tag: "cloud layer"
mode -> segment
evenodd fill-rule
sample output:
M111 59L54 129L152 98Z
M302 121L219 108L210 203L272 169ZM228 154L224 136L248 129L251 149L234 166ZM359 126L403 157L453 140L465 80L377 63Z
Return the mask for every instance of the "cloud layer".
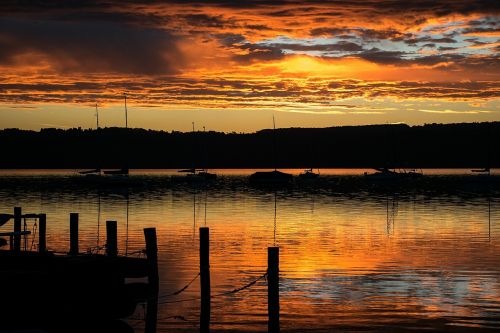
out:
M395 1L389 0L313 1L232 1L218 0L137 2L133 1L57 1L31 2L6 0L0 8L0 103L86 103L98 100L106 103L116 101L126 92L134 102L146 105L176 105L195 108L277 108L284 110L308 112L312 108L326 112L334 104L347 99L362 98L368 101L386 98L402 100L418 99L477 102L498 99L500 92L500 6L498 1Z

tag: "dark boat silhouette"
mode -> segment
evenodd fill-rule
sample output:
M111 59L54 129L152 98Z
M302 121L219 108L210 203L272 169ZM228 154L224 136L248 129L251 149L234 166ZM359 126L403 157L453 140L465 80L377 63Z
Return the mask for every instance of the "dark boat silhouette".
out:
M259 171L252 174L249 178L250 183L257 184L284 184L292 182L293 178L292 174L286 173L279 171L275 167L274 171ZM273 115L273 144L274 156L276 156L276 138L275 119Z
M96 168L94 169L78 171L78 174L88 176L99 176L102 174L102 170L100 168ZM95 106L96 112L96 130L99 130L99 119L98 106L96 102Z
M315 173L312 168L308 168L310 169L305 169L303 173L299 174L299 180L303 180L308 181L315 180L319 179L320 175L319 171L318 169L318 173Z
M377 172L369 174L365 172L364 176L366 180L373 181L388 181L405 180L418 179L424 176L422 170L412 169L390 169L386 167L382 168L374 168Z
M260 171L253 173L249 178L249 182L257 184L284 184L292 182L293 178L291 174L286 173L276 170L272 171Z
M98 181L107 182L113 180L108 177L102 177L103 175L124 176L128 176L129 172L129 167L123 167L119 169L105 170L104 171L100 168L98 168L87 170L78 171L78 174L85 176L82 180L93 181ZM125 128L128 128L128 113L127 109L126 94L125 96ZM99 130L99 118L98 107L97 102L95 106L96 112L96 129Z
M109 170L104 171L103 173L106 175L113 175L128 176L129 172L129 168L125 166L119 169ZM125 94L124 96L125 116L125 129L128 129L128 118L127 99Z
M123 168L119 169L107 170L103 171L103 174L108 175L129 175L129 169L127 168Z
M177 182L203 182L215 180L218 176L216 174L208 172L208 169L204 168L200 169L193 167L193 168L178 170L179 173L183 173L186 174L182 177L174 176L171 179ZM193 139L195 131L194 122L192 122L192 126ZM205 127L203 127L203 133L205 133ZM194 161L193 164L197 164ZM194 140L193 143L194 145Z
M87 170L80 171L78 173L82 175L97 175L101 174L101 169L99 168L95 169Z
M482 169L472 169L471 172L478 174L483 174L483 175L485 174L490 175L491 171L489 167L486 167Z
M179 173L185 173L184 177L179 177L173 176L173 180L176 181L195 182L199 182L215 180L217 177L217 175L213 173L208 172L206 169L198 169L192 168L190 169L186 169L178 170Z

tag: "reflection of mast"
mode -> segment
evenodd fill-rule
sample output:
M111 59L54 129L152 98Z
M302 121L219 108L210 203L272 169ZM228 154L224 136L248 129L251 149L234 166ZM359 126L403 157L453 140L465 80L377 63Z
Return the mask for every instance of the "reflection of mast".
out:
M98 207L97 226L97 239L96 243L97 251L99 251L100 241L100 224L101 206L101 194L99 190L98 192Z
M128 117L127 102L127 97L125 93L124 97L125 103L125 126L126 124L125 128L128 128Z
M206 228L207 214L207 186L205 181L205 192L204 209L204 225Z
M276 132L275 125L275 118L273 114L273 151L273 155L275 171L277 171L276 158L277 151L276 146L276 135L275 130Z
M98 105L96 102L95 106L96 112L96 129L99 129L99 116L98 109Z
M277 224L277 192L275 189L274 202L274 224L273 241L273 246L276 246L276 242ZM274 116L273 119L274 121Z
M193 241L195 240L196 228L196 189L197 188L193 187Z
M398 205L396 196L395 192L393 195L391 207L391 209L389 209L390 204L389 203L389 193L387 193L386 199L387 229L387 235L394 234L394 230L395 218L397 213Z
M128 254L128 250L129 232L129 193L127 188L126 197L126 237L125 252L126 257Z
M488 237L490 242L491 240L491 197L488 193Z

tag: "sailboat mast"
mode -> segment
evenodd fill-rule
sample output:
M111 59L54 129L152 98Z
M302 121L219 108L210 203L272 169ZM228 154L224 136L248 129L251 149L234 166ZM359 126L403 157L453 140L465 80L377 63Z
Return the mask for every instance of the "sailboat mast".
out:
M196 147L195 130L195 122L192 122L192 134L193 140L192 138L193 159L192 164L193 162L193 174L197 173L196 172L196 163L195 159L196 151Z
M96 128L99 129L99 119L98 106L96 102L95 106L96 112Z
M277 170L276 159L277 150L276 147L276 137L275 118L273 114L273 160L275 168L275 172Z
M127 102L127 97L125 93L124 97L125 101L125 123L127 129L128 127L128 117Z

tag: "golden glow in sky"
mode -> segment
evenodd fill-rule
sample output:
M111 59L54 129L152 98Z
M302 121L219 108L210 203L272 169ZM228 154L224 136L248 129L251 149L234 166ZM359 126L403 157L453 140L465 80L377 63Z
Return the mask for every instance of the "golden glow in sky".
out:
M192 121L213 130L247 132L270 126L271 115L276 113L279 127L320 127L337 125L400 122L415 124L434 122L489 121L500 120L499 91L500 67L499 63L500 10L494 2L474 1L435 1L431 3L390 1L243 1L164 1L139 5L126 2L81 1L69 6L62 2L53 6L20 4L16 1L7 1L0 12L0 128L94 127L93 105L98 102L102 115L102 126L122 126L123 95L127 94L131 115L130 126L170 130L188 130Z

